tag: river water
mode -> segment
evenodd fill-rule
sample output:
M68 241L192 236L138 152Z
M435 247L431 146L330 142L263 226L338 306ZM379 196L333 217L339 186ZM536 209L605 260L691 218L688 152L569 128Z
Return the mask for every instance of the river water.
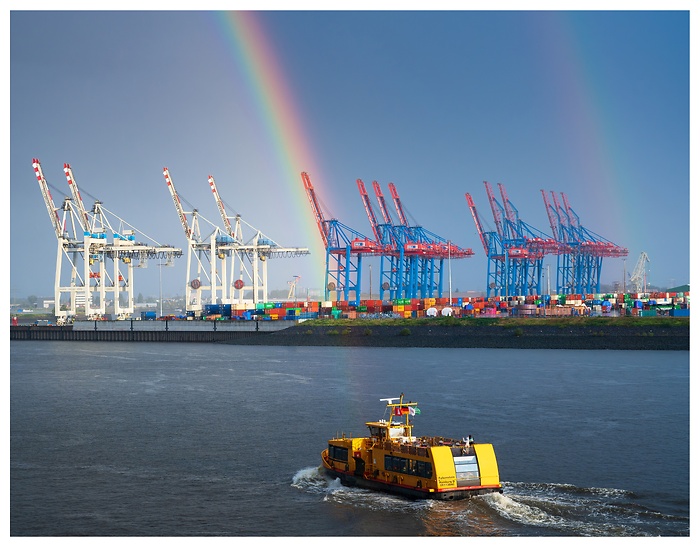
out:
M681 536L689 536L689 352L316 347L254 347L207 344L54 342L12 342L10 348L10 533L14 536ZM478 441L494 443L504 492L458 501L417 501L345 487L319 473L320 452L335 433L365 435L365 421L381 418L385 408L379 399L401 394L418 403L422 413L414 418L414 433L458 438L470 434Z

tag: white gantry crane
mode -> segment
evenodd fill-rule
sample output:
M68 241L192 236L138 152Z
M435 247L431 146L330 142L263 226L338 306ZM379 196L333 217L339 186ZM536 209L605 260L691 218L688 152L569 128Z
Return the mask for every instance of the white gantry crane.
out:
M168 170L164 167L164 176L187 239L189 248L186 283L186 311L191 312L201 311L204 297L208 295L211 304L258 304L268 300L267 274L267 258L302 256L310 254L307 248L292 248L282 247L243 220L240 215L229 217L212 176L208 177L209 186L215 201L224 226L223 230L202 217L194 208L189 213L192 219L192 227L188 224L187 216ZM215 228L210 236L203 238L198 230L197 219L203 219ZM244 234L244 225L253 230L254 234L246 240ZM251 293L252 298L245 298Z
M136 229L125 221L104 208L101 202L96 201L91 211L86 210L70 165L64 163L64 172L70 189L71 197L65 197L60 209L55 206L39 160L34 158L33 167L58 243L54 283L55 313L59 324L76 316L79 308L84 306L84 313L90 320L106 315L108 297L113 297L114 313L117 319L125 319L134 313L134 297L133 267L136 260L141 266L151 259L164 259L169 263L183 254L181 250L168 245L162 245L151 239L152 245L135 242ZM108 261L112 261L112 267L108 268Z
M185 288L186 306L186 312L201 312L203 303L203 293L209 291L213 296L215 293L217 271L216 266L215 239L219 229L217 229L206 239L201 236L199 224L200 217L206 222L211 223L199 215L197 209L187 212L184 209L167 167L162 170L170 193L187 240L188 249L187 258L187 280ZM191 222L188 222L187 214L191 214ZM204 262L208 262L208 266Z
M633 271L630 275L630 283L634 288L636 293L646 292L646 263L650 261L646 252L642 251L640 255Z

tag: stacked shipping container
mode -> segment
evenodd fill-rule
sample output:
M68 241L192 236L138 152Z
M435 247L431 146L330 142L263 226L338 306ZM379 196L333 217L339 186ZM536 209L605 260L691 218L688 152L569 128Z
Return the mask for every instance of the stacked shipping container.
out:
M369 317L378 314L389 314L394 317L419 318L428 315L441 315L447 307L449 314L457 317L509 315L526 317L601 314L610 313L612 309L621 314L640 316L667 313L671 315L689 315L689 293L634 293L580 294L498 297L466 297L448 298L398 299L391 301L373 300L349 301L299 302L295 301L258 303L253 307L242 304L215 304L205 305L201 318L207 320L294 320L318 318L348 318Z

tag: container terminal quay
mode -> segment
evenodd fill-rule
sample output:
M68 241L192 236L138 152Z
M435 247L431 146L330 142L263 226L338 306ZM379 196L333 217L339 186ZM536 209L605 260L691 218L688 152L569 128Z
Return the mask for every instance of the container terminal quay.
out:
M199 186L213 196L221 222L210 222L193 207L186 211L167 167L161 171L185 239L183 249L160 243L106 208L100 199L89 209L83 202L71 165L62 166L68 192L58 207L50 192L63 192L48 183L38 158L31 163L58 244L51 318L37 319L34 325L26 325L21 315L11 315L11 339L30 339L40 327L67 332L139 332L164 331L233 332L272 332L314 321L352 320L449 321L507 318L543 319L573 317L689 318L690 304L689 284L662 292L647 289L646 265L651 259L642 251L634 267L622 277L627 290L606 293L599 289L604 259L628 257L628 250L596 234L580 220L565 193L540 190L550 232L545 233L525 222L500 182L497 193L488 181L483 183L495 228L487 228L471 194L465 193L465 214L471 215L486 257L485 296L452 296L451 261L474 257L472 249L455 244L455 239L440 236L422 226L412 224L395 184L389 183L389 199L378 182L373 180L374 202L361 178L355 182L371 230L368 236L325 214L309 173L301 172L301 181L325 251L324 287L318 300L296 298L296 275L286 299L271 301L268 288L268 265L278 259L310 255L307 247L284 246L245 221L240 214L230 216L211 174ZM163 311L161 294L159 313L153 310L139 311L134 299L137 271L149 261L170 265L183 257L186 261L183 307L175 313ZM367 259L379 260L379 299L363 299L363 268ZM555 291L549 292L549 264L546 290L544 258L557 261L554 272Z
M213 342L250 345L314 345L396 347L454 347L543 349L689 350L689 293L656 293L647 294L604 294L597 298L534 298L513 298L509 300L476 298L434 299L388 303L370 299L359 303L333 302L272 302L261 304L255 309L241 309L226 305L206 305L202 316L167 314L159 317L153 310L127 320L112 320L79 318L71 323L55 325L46 320L40 325L14 323L11 329L11 340L118 341L171 342Z

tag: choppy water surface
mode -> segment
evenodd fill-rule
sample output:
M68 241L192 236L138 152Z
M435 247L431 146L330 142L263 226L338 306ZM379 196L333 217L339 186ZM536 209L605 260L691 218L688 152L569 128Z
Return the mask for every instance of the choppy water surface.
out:
M547 350L246 347L203 344L12 342L10 347L11 413L10 525L12 536L114 535L119 536L685 536L689 535L689 353ZM318 472L319 453L335 433L364 434L364 421L383 416L382 398L403 393L420 404L422 414L414 419L416 433L459 437L468 434L495 445L504 492L461 501L417 501L346 487Z

